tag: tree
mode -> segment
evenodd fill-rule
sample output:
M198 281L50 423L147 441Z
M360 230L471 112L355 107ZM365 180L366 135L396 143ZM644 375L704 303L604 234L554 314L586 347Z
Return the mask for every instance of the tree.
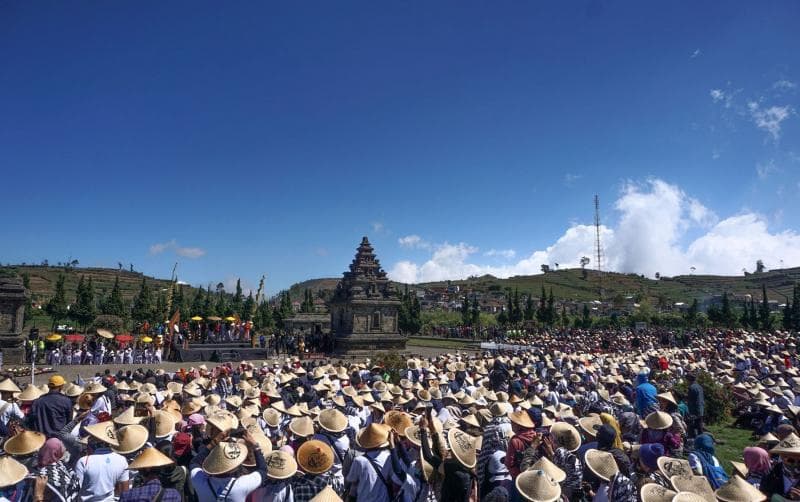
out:
M274 324L272 316L272 310L268 302L265 300L260 303L257 309L256 316L256 326L259 330L272 328Z
M497 316L497 321L499 325L503 326L507 325L508 321L508 316L506 311L504 308Z
M527 295L527 297L523 314L524 320L529 321L534 319L535 315L535 309L532 294L529 292Z
M760 258L756 263L756 268L755 273L759 274L764 272L765 270L765 266L762 260Z
M734 322L734 318L727 292L724 292L722 297L721 308L721 322L727 327L733 327Z
M543 284L542 287L541 292L539 300L539 305L536 313L536 317L540 324L546 324L546 315L547 317L546 311L547 307L546 306L547 298Z
M314 306L313 295L310 289L304 289L304 298L302 304L301 302L301 307L300 311L304 313L310 313L314 311Z
M217 296L215 307L215 310L218 315L223 316L227 316L232 310L232 306L227 302L227 298L224 292L224 289L221 293L218 289Z
M800 331L800 285L795 284L793 292L792 313L792 329Z
M787 296L787 300L784 306L783 313L782 326L784 330L789 330L793 329L793 323L791 302Z
M699 308L697 299L695 298L692 302L690 306L687 310L685 317L687 324L691 326L694 326L697 320L697 316Z
M768 331L772 329L772 320L770 315L770 311L766 289L765 284L762 284L762 300L761 305L759 311L759 318L760 326L763 330Z
M241 316L243 303L243 295L240 280L241 279L237 278L235 293L231 305L231 310Z
M471 318L470 304L469 297L465 295L462 302L461 308L461 312L462 324L466 326L470 324Z
M565 305L562 303L561 315L561 319L560 319L562 328L563 327L568 327L569 325L569 320L567 314Z
M511 323L518 323L522 321L523 317L521 302L519 294L518 289L515 288L513 299L512 307L513 307L510 317Z
M587 328L591 327L591 321L590 310L587 304L584 304L583 306L582 321L582 327Z
M585 256L582 256L580 260L580 264L582 271L582 278L585 280L587 277L587 271L585 267L590 263L590 258Z
M104 302L101 310L103 315L111 315L119 317L123 319L127 319L130 313L122 297L119 282L119 276L117 276L112 290L108 299Z
M76 301L71 307L69 313L69 317L85 329L95 318L96 311L93 286L91 276L88 282L85 282L83 274L79 280L76 290Z
M217 312L216 308L216 304L213 297L210 284L209 284L206 291L205 298L205 302L203 306L203 317L207 317L218 316L218 314L224 314L224 312Z
M56 284L54 295L47 304L45 310L47 314L51 317L53 328L57 325L58 321L67 316L68 311L65 294L65 277L63 274L59 274Z
M198 287L196 291L193 299L191 303L191 316L202 316L204 312L205 301L204 294L205 290L201 287Z
M541 270L543 274L546 274L550 272L550 266L546 264L542 264L541 266Z
M169 318L169 314L167 311L167 296L166 291L160 290L156 297L156 301L154 309L153 318L153 322L163 322Z
M152 293L147 283L146 277L143 276L140 290L136 297L135 296L132 312L132 318L138 322L143 322L151 320L154 313L154 303Z
M480 308L478 300L474 299L472 303L471 316L471 320L470 325L477 328L480 326Z
M750 303L750 321L752 329L759 329L759 319L756 307L754 298L751 298Z
M553 292L551 287L550 290L547 304L546 321L548 325L554 324L555 320L555 314L554 297Z
M241 319L247 321L252 320L254 315L255 309L255 301L253 297L252 290L248 296L243 303L242 312L240 315Z

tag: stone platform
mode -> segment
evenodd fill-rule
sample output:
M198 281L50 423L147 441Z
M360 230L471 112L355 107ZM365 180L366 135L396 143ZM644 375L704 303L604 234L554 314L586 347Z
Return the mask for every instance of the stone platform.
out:
M224 343L191 344L185 349L180 348L176 350L178 362L239 362L243 360L262 360L268 358L268 349L259 347L253 348L249 343L239 342L228 342Z

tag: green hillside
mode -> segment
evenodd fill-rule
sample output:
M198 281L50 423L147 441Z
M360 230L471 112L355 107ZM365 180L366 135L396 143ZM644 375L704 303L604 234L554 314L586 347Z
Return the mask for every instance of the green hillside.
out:
M602 287L604 300L620 296L633 296L649 299L654 305L660 302L690 302L695 298L699 300L726 292L737 295L751 294L760 299L762 284L766 285L768 296L782 303L787 295L791 295L793 285L800 280L800 267L740 276L687 275L661 278L656 280L634 274L608 273L599 274L595 271L588 271L586 280L580 269L567 269L529 276L517 276L505 279L500 279L489 275L461 280L426 283L408 286L415 289L445 288L449 285L458 285L462 291L503 292L508 289L517 289L522 293L531 293L537 296L543 287L549 292L551 287L556 298L579 301L597 300ZM309 280L293 285L289 291L293 299L301 299L303 291L307 288L327 298L335 288L338 281L335 277ZM401 290L406 286L402 284L395 285Z

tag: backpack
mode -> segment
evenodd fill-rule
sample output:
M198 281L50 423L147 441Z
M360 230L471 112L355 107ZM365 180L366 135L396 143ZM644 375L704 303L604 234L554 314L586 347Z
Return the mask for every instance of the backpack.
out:
M373 468L386 489L390 502L400 502L402 499L401 488L394 483L384 477L379 465L371 458L365 455L361 458L365 458ZM391 462L391 459L387 459L387 462Z

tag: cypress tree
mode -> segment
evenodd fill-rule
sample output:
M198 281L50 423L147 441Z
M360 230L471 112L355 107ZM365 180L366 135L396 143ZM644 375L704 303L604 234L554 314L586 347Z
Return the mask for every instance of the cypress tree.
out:
M765 284L762 284L762 300L760 309L759 314L759 319L761 326L763 330L767 331L771 330L772 326L772 322L771 318L767 294Z
M224 314L224 312L218 313L216 310L216 304L213 296L211 290L210 283L207 288L205 298L205 302L203 306L203 316L207 318L213 316L218 316L218 314Z
M146 278L143 277L140 290L134 301L132 312L132 317L135 321L142 322L151 320L154 313L154 303L151 290L147 284Z
M547 315L546 313L547 324L552 325L555 321L555 316L554 297L553 292L551 286L547 303Z
M465 294L461 307L461 311L462 325L469 325L471 320L470 306L469 297Z
M242 312L243 302L243 297L241 285L239 277L237 279L236 288L234 296L231 305L231 309L233 313L237 313L241 316ZM224 313L220 312L218 313L221 315Z
M113 287L109 297L103 304L102 313L106 315L113 315L125 319L128 317L129 312L122 297L119 281L119 276L117 276Z
M253 319L255 308L255 301L251 291L249 295L243 303L243 311L240 315L241 319L247 321Z
M535 310L533 301L531 293L529 292L526 300L524 312L524 316L523 316L526 321L533 320L535 315Z
M792 325L792 329L800 331L800 285L795 284L793 293L792 312L791 316L793 324Z
M54 295L47 304L45 308L46 313L51 317L53 329L57 325L58 321L66 317L68 312L65 291L65 277L63 274L59 274L56 284Z

